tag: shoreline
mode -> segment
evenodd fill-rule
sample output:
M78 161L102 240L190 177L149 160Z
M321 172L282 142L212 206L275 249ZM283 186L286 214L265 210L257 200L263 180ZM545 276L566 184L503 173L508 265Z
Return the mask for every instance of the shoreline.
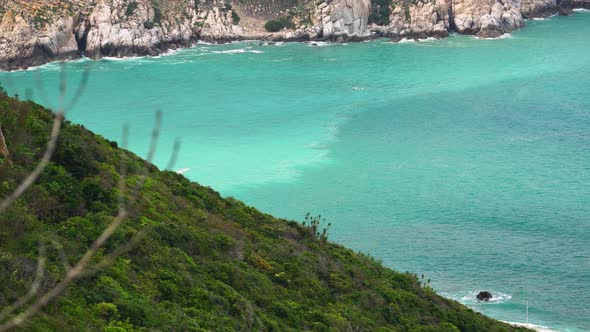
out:
M528 323L513 322L509 321L499 320L501 321L516 327L524 327L533 330L537 332L559 332L559 330L556 330L545 326Z
M47 64L74 61L82 59L98 60L106 58L118 58L122 59L146 57L150 58L163 56L174 51L192 48L201 43L216 45L244 42L270 42L307 43L320 42L331 43L368 42L380 39L388 39L392 43L400 43L415 42L425 40L435 40L444 39L455 34L471 36L477 39L486 40L504 39L510 37L510 32L504 33L498 36L486 37L470 33L460 33L456 31L434 31L404 34L396 34L386 31L384 26L373 25L369 28L370 34L365 36L351 35L332 36L323 38L311 38L309 34L302 32L297 32L285 30L279 33L270 33L264 34L256 33L246 36L230 36L218 38L200 37L192 38L187 41L165 41L155 45L149 50L139 50L133 47L121 47L113 49L111 54L101 55L97 57L80 50L58 55L52 58L43 57L35 54L31 57L7 59L0 67L0 72L23 71L30 70ZM590 9L582 7L570 8L559 5L557 12L526 18L525 21L540 20L547 20L557 16L568 16L575 13L584 12L590 12ZM526 29L526 25L515 30Z

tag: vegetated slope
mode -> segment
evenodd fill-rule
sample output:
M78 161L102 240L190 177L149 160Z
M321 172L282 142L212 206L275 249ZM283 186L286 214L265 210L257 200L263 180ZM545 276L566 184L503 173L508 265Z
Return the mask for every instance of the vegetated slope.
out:
M26 326L24 330L39 331L99 330L108 331L223 331L244 330L291 331L524 331L477 313L456 302L440 297L411 274L394 272L369 257L321 239L299 223L276 219L234 199L225 199L211 189L198 185L175 173L156 169L131 153L77 125L66 123L60 137L55 157L36 184L8 211L0 216L0 310L27 292L35 273L39 239L56 240L62 244L70 262L76 261L115 215L118 207L118 170L122 160L129 169L127 188L133 188L143 168L149 167L149 175L136 206L140 212L125 222L98 258L127 243L139 229L148 229L145 238L108 268L72 284L66 293ZM13 155L14 167L0 159L5 171L0 181L0 198L8 195L39 159L43 151L53 116L49 111L30 102L19 101L0 92L0 124ZM42 284L42 292L52 287L65 274L57 250L48 247L48 275ZM24 134L19 140L15 135L20 112L29 108Z

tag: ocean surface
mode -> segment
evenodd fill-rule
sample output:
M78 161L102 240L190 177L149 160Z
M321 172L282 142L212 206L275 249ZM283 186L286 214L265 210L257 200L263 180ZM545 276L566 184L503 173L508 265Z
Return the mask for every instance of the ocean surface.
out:
M203 44L155 58L84 60L70 62L65 66L70 96L86 67L90 69L89 84L78 105L67 114L68 118L113 140L120 140L122 124L131 124L130 148L142 156L146 153L155 111L161 108L165 118L156 163L165 167L175 138L183 140L176 168L194 180L279 217L302 220L306 212L320 214L333 225L328 236L333 240L381 259L386 266L425 275L438 292L498 319L525 323L527 301L529 322L559 331L590 331L590 38L590 13L580 11L571 16L527 22L527 27L501 39L483 40L467 36L395 44L382 40L363 43L307 45L300 42L268 45L252 42L218 45ZM33 88L33 100L55 107L61 64L50 64L29 70L0 74L0 82L8 91L25 96L25 88ZM491 290L496 300L479 304L473 297L478 290Z

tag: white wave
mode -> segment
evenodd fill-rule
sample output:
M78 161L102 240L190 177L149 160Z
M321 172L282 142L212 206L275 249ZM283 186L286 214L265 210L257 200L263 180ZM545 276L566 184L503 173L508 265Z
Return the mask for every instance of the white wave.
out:
M403 37L405 38L402 38L398 41L392 41L382 42L386 44L411 43L418 43L431 42L440 40L440 39L435 37L419 38L409 38Z
M259 50L241 49L232 49L234 50L215 51L211 51L211 53L216 54L232 54L251 53L260 54L265 52Z
M191 170L189 169L191 168L181 168L174 171L178 174L183 174Z
M581 8L576 8L572 10L575 12L590 12L590 10L589 9Z
M508 300L509 300L513 297L509 294L507 294L499 292L491 292L493 297L488 301L479 301L482 303L497 303L502 302ZM478 301L476 298L477 294L481 291L475 291L470 294L462 297L461 300L464 301Z
M39 65L35 66L31 66L25 69L17 69L5 71L0 69L0 72L18 72L33 71L41 69L48 70L61 70L61 65L65 63L81 63L89 61L93 61L86 57L82 57L77 59L53 61ZM72 68L68 68L68 70L72 70Z
M293 60L293 58L283 58L281 59L276 59L270 60L273 62L285 62Z
M560 332L557 330L551 329L549 328L544 326L527 323L512 322L506 321L502 321L504 322L514 326L520 327L524 327L540 332Z
M505 33L497 37L487 38L475 36L472 37L474 38L484 40L495 40L506 39L513 38L513 36L509 33Z
M169 49L167 50L161 54L157 56L152 57L154 58L158 58L172 56L177 54L181 52L182 51L187 50L189 49Z
M207 42L200 40L199 41L198 39L197 44L206 45L213 45L213 43Z
M504 293L496 291L489 290L493 297L488 301L480 301L476 299L477 294L482 290L475 290L473 291L464 291L457 293L449 293L443 292L440 294L446 297L460 302L466 305L487 304L500 303L511 299L513 297L509 294Z
M409 38L402 38L402 39L397 42L400 43L413 43L417 42L417 40L412 38L408 39Z
M331 46L334 44L321 41L313 41L308 43L308 46L313 47L324 47Z
M365 90L365 88L356 86L353 86L352 89L354 91L361 91Z
M146 58L148 58L148 56L134 56L132 57L102 57L101 60L108 61L135 61L140 60Z
M548 20L557 16L560 16L558 15L560 14L556 13L554 14L553 14L547 17L540 17L532 18L532 20L539 21L543 21Z

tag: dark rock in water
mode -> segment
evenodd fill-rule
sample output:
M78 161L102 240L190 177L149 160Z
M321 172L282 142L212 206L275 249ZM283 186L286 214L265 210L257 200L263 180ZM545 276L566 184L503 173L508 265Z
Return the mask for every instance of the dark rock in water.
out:
M486 291L482 291L477 294L476 298L481 301L488 301L493 298L492 294L490 292Z

